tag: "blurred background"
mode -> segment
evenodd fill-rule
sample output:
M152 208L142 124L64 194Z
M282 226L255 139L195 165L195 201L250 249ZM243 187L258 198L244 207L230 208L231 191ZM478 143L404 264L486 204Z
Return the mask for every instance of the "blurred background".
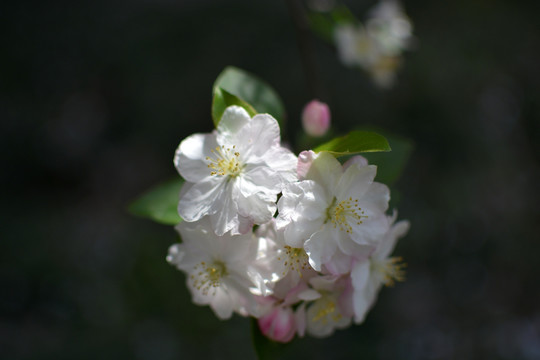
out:
M188 134L212 130L210 112L212 83L226 65L234 65L266 79L281 94L288 112L288 134L300 131L300 110L311 98L286 1L95 0L91 1L23 1L0 4L0 27L3 40L0 61L0 131L2 204L0 222L0 359L254 359L248 320L238 317L226 322L218 321L209 308L192 305L183 274L166 263L167 248L178 239L174 229L129 215L125 207L146 189L177 175L171 161L177 144ZM365 73L342 66L333 49L319 39L312 39L322 100L330 104L336 134L358 126L375 126L411 139L416 146L397 187L400 219L409 219L413 227L394 252L408 262L407 281L384 289L364 324L338 332L328 339L298 339L285 349L282 358L339 359L540 359L540 185L540 51L539 2L490 0L421 1L406 0L403 7L413 22L418 45L407 53L394 88L384 91L377 88ZM360 17L375 1L361 0L345 2Z

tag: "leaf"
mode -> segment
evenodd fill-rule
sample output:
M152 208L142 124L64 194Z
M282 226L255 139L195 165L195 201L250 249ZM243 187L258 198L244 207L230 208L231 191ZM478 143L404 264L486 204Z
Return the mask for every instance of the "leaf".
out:
M288 344L284 344L273 341L264 336L260 330L258 324L257 319L251 317L251 327L252 339L255 351L258 359L261 360L272 360L279 359L283 357L284 351L287 348Z
M283 132L284 115L285 113L283 104L280 98L274 89L264 81L253 75L240 69L233 67L226 67L218 77L214 85L214 89L219 88L248 104L258 113L267 113L273 116L279 123ZM214 108L212 112L215 124L219 123L220 118L214 117L214 113L219 116L219 111L214 112Z
M383 152L392 151L385 137L374 132L362 131L353 131L342 137L336 138L326 143L321 145L314 149L315 152L325 151L330 153L337 157L341 156L367 152Z
M378 166L376 180L383 183L390 185L394 184L400 177L409 159L414 147L412 141L395 135L387 135L386 137L392 148L392 152L386 152L363 154L364 157L367 158L370 164L374 164Z
M331 13L332 18L336 23L343 24L355 24L359 22L358 20L348 7L344 5L341 5L334 8Z
M240 106L246 110L251 117L257 114L256 110L248 103L239 98L238 97L219 87L215 87L214 90L212 108L212 117L216 128L224 112L227 107L232 105L236 105Z
M178 214L177 208L179 199L179 195L180 189L183 183L183 179L179 178L162 184L148 191L139 197L139 198L129 205L128 210L134 215L151 219L159 223L170 225L175 225L181 222L182 220Z
M311 12L307 14L308 18L309 25L313 32L319 35L321 38L330 43L333 44L334 40L334 36L333 35L334 31L335 23L331 17L326 14L322 14L317 12Z

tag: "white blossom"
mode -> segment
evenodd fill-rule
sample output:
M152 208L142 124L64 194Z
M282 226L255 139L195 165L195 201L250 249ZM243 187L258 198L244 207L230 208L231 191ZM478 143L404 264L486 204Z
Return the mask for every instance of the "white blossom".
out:
M258 273L256 261L258 248L258 242L252 233L234 236L229 234L217 237L212 230L208 218L194 223L182 222L176 228L182 239L182 243L171 245L167 261L187 274L187 284L195 303L201 305L209 305L220 319L229 319L234 311L244 316L256 314L257 305L254 294L264 293L259 280L262 276Z
M371 252L372 248L385 232L387 221L384 213L388 207L389 191L385 185L373 181L376 173L376 166L370 165L363 166L358 162L351 162L345 168L331 154L323 152L316 157L311 164L303 181L287 185L278 203L279 215L276 222L278 229L283 229L286 243L293 247L304 247L309 257L309 262L315 270L320 271L323 264L331 259L338 248L345 253L351 252L351 247L363 246L366 252Z
M352 317L352 313L350 304L351 290L349 281L346 277L324 276L311 278L310 283L320 296L307 306L305 317L306 325L306 329L309 334L316 337L325 337L331 335L335 329L343 329L350 325Z
M197 221L205 216L209 216L212 227L217 235L222 235L229 231L233 234L241 234L250 231L253 224L262 224L270 220L275 212L277 195L286 183L296 180L296 158L291 152L280 145L280 134L278 122L268 114L260 114L251 118L242 107L232 106L226 109L215 131L209 134L195 134L182 141L176 151L174 163L179 173L186 181L181 193L178 209L180 216L187 222Z

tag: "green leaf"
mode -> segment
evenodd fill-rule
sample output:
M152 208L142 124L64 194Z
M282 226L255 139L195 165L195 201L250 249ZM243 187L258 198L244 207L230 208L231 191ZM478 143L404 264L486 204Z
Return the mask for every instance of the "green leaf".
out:
M386 152L363 154L364 157L367 158L370 164L374 164L378 166L376 180L383 183L390 185L394 184L400 177L409 159L414 147L412 141L398 136L385 134L388 141L392 148L392 152Z
M314 149L315 152L325 151L331 153L337 157L341 156L367 152L383 152L392 151L385 137L374 132L362 131L353 131L342 137L336 138L326 143L321 145Z
M145 193L128 206L128 211L134 215L151 219L159 223L170 225L175 225L181 222L182 220L178 214L177 208L179 199L179 195L180 189L184 181L180 178L159 185Z
M336 7L332 10L331 15L333 19L336 23L343 24L355 24L359 22L355 15L352 13L348 7L344 5L341 5Z
M269 339L263 335L259 328L258 324L257 319L251 317L251 327L252 339L255 351L258 359L261 360L272 360L279 359L283 357L284 351L287 348L288 344L284 344L275 342Z
M316 12L309 12L308 15L308 19L309 25L313 32L319 35L323 39L328 42L332 44L334 43L334 31L335 23L329 15Z
M232 105L236 105L240 106L246 110L251 117L257 114L256 110L248 103L239 98L238 97L219 87L215 87L214 90L212 108L212 117L216 128L224 112L227 107Z
M219 88L248 104L258 113L267 113L273 116L279 123L283 131L284 114L285 114L283 103L274 89L264 81L253 75L240 69L233 67L227 67L218 77L214 85L214 89ZM214 113L219 116L219 111L212 110L212 114L214 118L214 123L219 123L220 118L215 118ZM218 102L218 107L222 104Z

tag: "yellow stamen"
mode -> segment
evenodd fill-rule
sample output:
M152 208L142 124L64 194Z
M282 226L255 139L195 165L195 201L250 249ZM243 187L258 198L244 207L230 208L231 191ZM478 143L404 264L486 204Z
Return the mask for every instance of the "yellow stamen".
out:
M239 159L240 153L236 149L236 145L231 148L225 148L225 146L217 147L211 151L216 158L206 157L206 160L209 162L207 166L211 170L210 174L213 175L227 176L227 175L235 177L240 174L242 168Z
M363 219L368 218L364 211L359 207L358 203L358 199L353 199L350 196L349 199L343 200L336 204L336 197L330 206L327 211L327 218L333 225L335 229L339 226L340 230L344 231L348 233L352 233L352 228L350 225L349 221L355 222L357 226L363 223Z

